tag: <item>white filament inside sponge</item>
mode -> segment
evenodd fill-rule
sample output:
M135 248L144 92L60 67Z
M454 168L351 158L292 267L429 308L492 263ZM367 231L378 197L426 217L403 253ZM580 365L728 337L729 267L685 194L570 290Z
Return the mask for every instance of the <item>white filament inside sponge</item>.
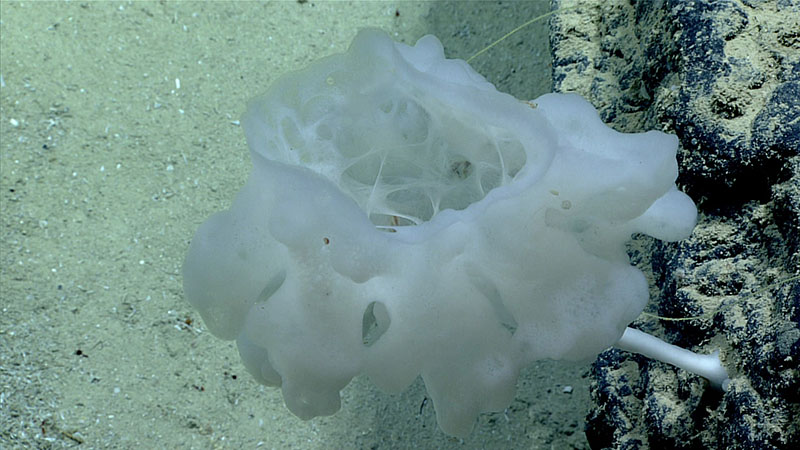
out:
M325 80L312 98L302 100L282 117L271 117L268 122L278 125L267 136L263 127L265 120L258 105L251 111L248 123L261 122L252 133L267 138L257 151L270 159L302 165L315 171L333 181L360 206L376 226L417 225L427 221L443 209L461 210L483 198L491 189L508 184L526 164L526 151L516 134L503 127L477 120L473 113L451 110L452 106L409 83L400 72L382 73L369 87L343 96L341 91L352 87L351 74L328 70L314 78Z

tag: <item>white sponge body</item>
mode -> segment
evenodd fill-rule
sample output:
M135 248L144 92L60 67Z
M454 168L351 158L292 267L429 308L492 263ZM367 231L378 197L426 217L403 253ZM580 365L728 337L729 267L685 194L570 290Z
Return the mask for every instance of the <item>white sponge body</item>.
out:
M347 52L322 59L303 70L283 76L251 104L242 120L255 168L230 209L215 215L199 228L183 266L187 299L197 307L213 334L236 341L245 366L263 384L281 386L288 409L304 419L336 412L340 407L339 392L356 374L367 374L380 388L398 392L421 374L435 406L441 428L452 435L467 435L479 411L502 410L512 401L519 369L541 358L587 360L616 342L647 302L648 288L641 272L630 265L624 244L637 232L668 240L684 239L694 227L696 212L693 202L675 187L677 138L658 131L624 135L604 126L593 107L578 95L548 94L528 103L499 92L463 61L445 59L439 40L427 35L412 47L394 42L381 31L362 30Z

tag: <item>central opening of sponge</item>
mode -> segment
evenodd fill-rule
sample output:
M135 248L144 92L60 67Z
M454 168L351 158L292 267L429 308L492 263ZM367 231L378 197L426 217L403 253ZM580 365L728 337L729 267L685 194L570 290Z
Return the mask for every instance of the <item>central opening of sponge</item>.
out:
M489 191L510 182L525 164L526 156L523 145L513 134L501 128L486 125L479 118L432 99L410 93L399 95L396 91L376 100L375 95L350 97L341 114L327 116L333 120L317 124L317 139L330 140L338 154L336 165L341 164L338 185L356 200L376 227L391 231L394 227L416 225L427 221L444 209L460 210L485 197Z

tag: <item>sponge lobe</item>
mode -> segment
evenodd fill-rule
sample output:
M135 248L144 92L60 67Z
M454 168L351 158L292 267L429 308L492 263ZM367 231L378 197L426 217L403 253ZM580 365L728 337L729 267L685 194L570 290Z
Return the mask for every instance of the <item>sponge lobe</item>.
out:
M649 292L642 273L630 265L624 244L637 231L671 241L690 234L697 213L691 200L675 188L677 139L662 133L620 134L603 125L591 104L576 95L549 94L527 103L497 91L463 61L445 59L439 41L428 35L412 47L395 42L377 30L361 31L347 52L325 58L303 70L283 76L251 104L242 121L255 167L231 208L212 217L197 231L183 267L186 296L200 311L211 331L223 338L236 339L245 366L260 383L281 386L288 408L302 418L334 413L340 406L339 392L356 374L367 374L380 388L398 392L421 375L433 400L441 428L452 435L467 435L478 412L501 409L511 402L519 369L540 358L587 360L617 341L625 328L643 309Z

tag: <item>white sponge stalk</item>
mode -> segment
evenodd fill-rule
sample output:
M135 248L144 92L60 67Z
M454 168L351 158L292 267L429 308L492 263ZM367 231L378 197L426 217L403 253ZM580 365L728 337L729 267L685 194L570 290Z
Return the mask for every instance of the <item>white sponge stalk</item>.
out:
M654 336L632 328L627 327L622 336L615 346L619 349L644 355L652 359L661 361L706 378L713 387L726 391L730 381L728 373L720 361L718 350L708 355L698 354L666 342Z

